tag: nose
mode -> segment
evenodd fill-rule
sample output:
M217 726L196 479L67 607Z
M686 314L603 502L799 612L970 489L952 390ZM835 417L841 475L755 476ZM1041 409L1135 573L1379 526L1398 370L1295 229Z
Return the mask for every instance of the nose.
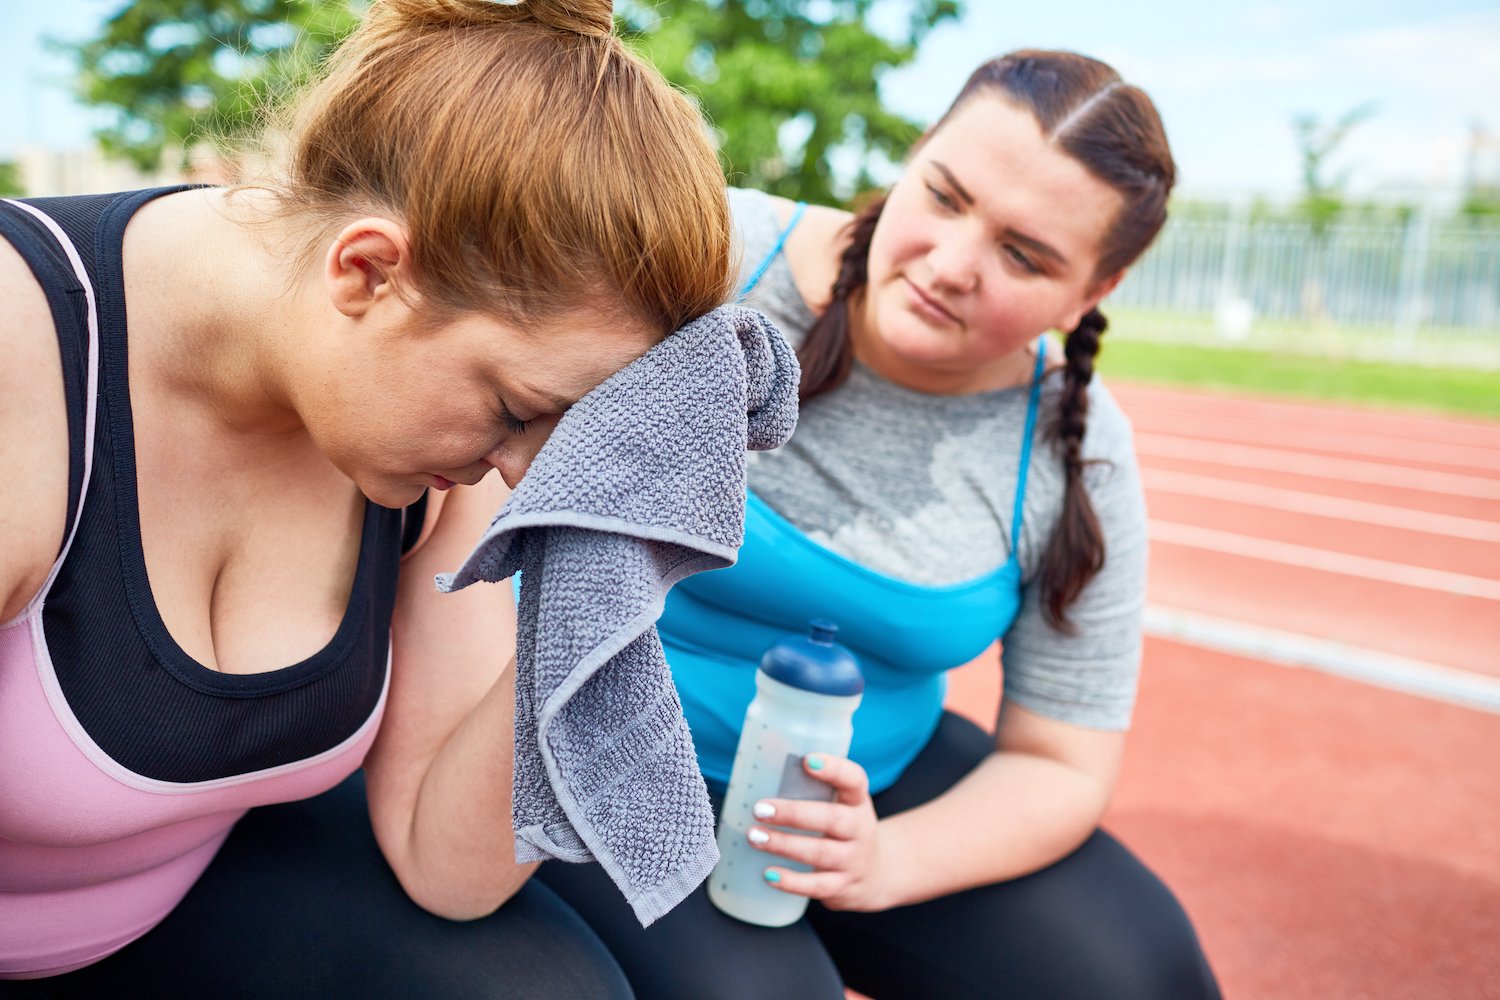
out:
M549 438L561 418L561 414L544 414L529 420L527 430L523 433L508 433L484 460L498 471L510 489L515 489L528 470L535 457Z
M954 226L946 230L933 244L927 255L933 285L937 288L959 293L965 293L975 290L979 279L979 246L974 235L961 226Z
M490 454L485 460L498 471L508 487L514 491L529 468L535 453L530 450L515 447L509 441Z

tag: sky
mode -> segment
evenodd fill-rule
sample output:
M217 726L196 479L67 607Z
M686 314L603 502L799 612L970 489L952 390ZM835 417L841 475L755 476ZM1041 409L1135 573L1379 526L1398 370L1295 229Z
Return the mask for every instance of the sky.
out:
M1490 0L1330 0L1217 4L1179 0L1091 0L1046 4L968 0L965 17L929 34L913 64L887 74L881 88L888 106L921 122L938 117L971 69L990 56L1021 47L1067 48L1104 59L1153 96L1162 114L1178 162L1181 194L1210 198L1291 197L1300 189L1300 165L1291 121L1303 113L1330 123L1357 106L1373 102L1375 113L1352 132L1337 156L1332 174L1346 174L1351 195L1419 200L1457 190L1465 176L1469 138L1477 124L1500 144L1500 2ZM44 48L42 37L87 37L121 0L0 0L0 96L0 158L28 145L72 148L88 143L91 115L68 97L69 62ZM900 13L904 0L883 0L885 15ZM1488 153L1491 171L1499 171L1500 145Z

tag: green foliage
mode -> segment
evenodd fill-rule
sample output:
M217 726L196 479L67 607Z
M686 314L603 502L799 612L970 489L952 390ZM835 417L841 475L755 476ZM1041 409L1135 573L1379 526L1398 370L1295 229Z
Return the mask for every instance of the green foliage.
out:
M1168 218L1176 222L1221 222L1230 218L1233 208L1230 202L1189 198L1173 194L1168 207Z
M1476 188L1469 191L1460 207L1460 213L1465 216L1476 219L1495 220L1500 219L1500 189L1484 189Z
M332 46L353 28L366 4L360 0L134 0L108 18L99 37L76 45L60 46L76 55L79 69L78 90L83 102L114 111L114 121L96 134L105 150L148 170L158 166L167 147L184 155L193 143L213 137L239 138L256 133L275 100L307 76Z
M1316 235L1321 236L1329 224L1344 207L1344 189L1348 177L1347 170L1334 179L1328 175L1332 158L1352 130L1375 113L1377 107L1372 103L1366 103L1348 111L1333 123L1324 124L1315 115L1305 114L1294 117L1293 126L1301 155L1303 195L1300 204L1301 213L1310 223Z
M789 197L831 203L872 184L871 167L901 159L920 127L882 107L876 86L883 71L910 62L919 41L936 25L959 14L961 0L904 0L905 24L889 38L869 27L872 0L622 0L616 10L624 37L674 82L695 96L717 131L722 161L729 179ZM223 137L233 139L256 133L278 98L293 89L356 23L369 0L136 0L109 17L99 38L68 47L79 59L79 92L86 103L115 111L115 120L98 134L105 149L148 169L157 166L168 147L185 154L194 142ZM852 176L837 184L835 158Z
M1417 206L1407 202L1338 199L1336 211L1325 219L1320 235L1327 235L1328 227L1335 222L1342 225L1384 226L1388 225L1405 226L1416 213ZM1251 202L1249 219L1252 225L1283 223L1308 223L1312 220L1305 201L1301 199L1289 204L1257 198Z
M11 161L0 161L0 197L23 197L25 193L21 183L18 165Z
M883 162L899 162L921 127L883 108L876 88L883 71L910 62L921 39L936 25L959 14L960 0L906 0L907 19L899 38L884 37L870 29L868 18L874 0L662 0L622 0L615 6L627 38L671 80L697 98L716 131L724 170L731 181L795 199L834 205L874 183L871 171ZM834 160L852 174L839 184Z

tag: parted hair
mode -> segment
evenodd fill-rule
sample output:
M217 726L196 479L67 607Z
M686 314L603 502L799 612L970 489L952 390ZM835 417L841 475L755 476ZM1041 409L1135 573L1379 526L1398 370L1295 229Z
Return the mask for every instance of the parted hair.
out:
M1070 52L1022 50L990 60L976 70L932 132L937 132L964 103L981 94L998 96L1032 113L1048 140L1121 195L1121 208L1102 239L1094 279L1102 281L1131 265L1158 235L1166 219L1168 197L1175 180L1175 167L1161 120L1149 97L1101 61ZM1087 428L1088 388L1107 321L1097 308L1086 313L1064 340L1064 385L1052 430L1067 475L1061 515L1047 543L1038 576L1046 618L1056 628L1071 631L1067 609L1104 564L1105 548L1099 523L1083 481L1082 442ZM837 387L848 377L854 357L850 330L851 298L866 286L868 252L886 199L871 200L850 222L829 304L798 349L803 371L801 395L804 402Z
M321 77L294 105L287 122L290 143L285 180L276 187L285 215L320 236L353 211L391 212L408 228L416 289L424 302L456 311L485 310L513 320L536 320L588 304L621 307L665 334L723 303L731 290L731 233L722 175L697 108L615 37L610 0L375 0L360 27L335 52Z

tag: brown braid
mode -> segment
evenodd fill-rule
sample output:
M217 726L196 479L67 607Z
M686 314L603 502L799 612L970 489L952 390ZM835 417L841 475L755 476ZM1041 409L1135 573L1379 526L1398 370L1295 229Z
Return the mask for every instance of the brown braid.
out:
M829 305L807 333L797 353L803 371L799 397L803 403L842 384L851 372L854 355L850 324L850 298L867 283L867 264L871 240L886 199L882 195L868 204L843 227L850 241L841 254L839 274L832 287Z
M1066 632L1074 631L1065 610L1076 599L1086 583L1104 566L1105 550L1102 532L1083 480L1084 461L1081 450L1087 424L1088 390L1107 320L1096 307L1083 316L1077 327L1066 336L1064 347L1066 362L1064 382L1054 433L1061 450L1066 475L1062 512L1046 546L1038 579L1042 591L1045 617L1053 627Z

